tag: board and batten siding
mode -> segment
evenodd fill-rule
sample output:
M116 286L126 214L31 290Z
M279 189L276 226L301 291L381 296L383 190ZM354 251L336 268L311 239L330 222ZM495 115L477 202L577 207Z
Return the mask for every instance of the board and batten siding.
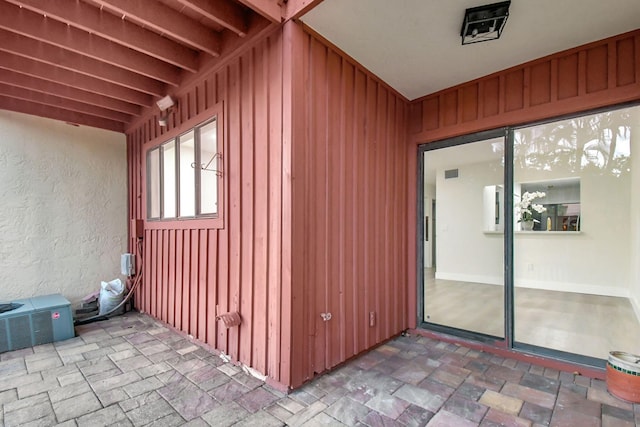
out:
M408 146L407 133L408 101L348 57L302 25L296 24L285 29L292 34L292 74L296 77L292 84L292 128L293 206L292 277L293 307L292 360L296 360L291 381L296 385L398 334L407 328L407 210L408 206L407 165ZM332 317L324 321L322 313Z
M168 226L160 229L144 227L144 281L135 303L138 308L264 374L279 385L294 388L327 369L390 338L407 328L407 222L408 199L406 166L408 151L407 130L408 101L340 52L290 20L225 65L177 91L178 107L169 118L169 131L222 102L224 119L224 226L219 229L190 229ZM128 131L130 218L144 218L144 144L164 135L155 115ZM241 326L228 329L214 319L217 312L239 311L243 319ZM332 313L331 320L324 322L319 314ZM130 248L135 251L136 239L131 235Z
M541 58L506 70L423 97L411 103L409 131L411 141L418 144L500 127L537 121L627 102L639 101L640 97L640 29Z
M136 307L268 376L275 381L285 385L289 383L289 373L281 371L281 364L289 362L289 339L281 334L281 314L290 310L288 300L281 295L283 284L281 275L283 234L288 227L283 221L283 211L290 208L283 206L282 121L283 42L281 28L260 40L221 67L176 90L177 108L170 114L167 128L159 128L156 114L128 132L129 183L130 191L130 218L145 219L143 166L146 142L161 139L164 134L219 104L223 105L224 155L223 188L223 228L190 229L168 221L165 226L144 227L144 273L142 286L135 299ZM222 322L216 321L216 313L239 311L243 319L240 327L225 328ZM130 250L136 251L136 239L130 234Z

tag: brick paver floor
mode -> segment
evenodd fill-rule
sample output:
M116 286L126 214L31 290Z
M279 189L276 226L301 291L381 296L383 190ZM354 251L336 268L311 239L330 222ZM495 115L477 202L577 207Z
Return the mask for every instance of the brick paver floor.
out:
M399 337L286 395L273 389L233 364L225 362L193 341L145 315L131 313L110 320L77 327L78 337L62 342L0 354L0 425L23 426L181 425L200 426L317 426L548 426L640 426L640 407L614 398L607 392L605 382L524 363L418 336Z

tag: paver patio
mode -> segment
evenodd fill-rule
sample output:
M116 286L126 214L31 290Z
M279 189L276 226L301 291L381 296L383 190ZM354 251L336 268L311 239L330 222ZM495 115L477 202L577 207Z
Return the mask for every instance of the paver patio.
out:
M146 315L130 313L123 316L77 328L78 337L66 341L0 354L0 425L19 426L188 425L193 426L313 426L318 425L401 426L640 426L640 405L617 400L607 392L605 382L513 360L418 336L398 337L287 395L277 391L181 334Z

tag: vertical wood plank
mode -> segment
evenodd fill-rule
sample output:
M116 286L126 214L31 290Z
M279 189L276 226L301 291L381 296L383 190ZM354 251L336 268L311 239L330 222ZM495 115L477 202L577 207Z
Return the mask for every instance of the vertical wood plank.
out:
M161 281L162 290L158 304L161 308L160 319L167 322L168 318L168 299L170 282L169 284L169 230L161 230L162 240L162 257L159 263L162 272Z
M268 157L270 141L269 136L269 115L267 94L268 76L268 43L266 41L255 49L253 73L254 97L254 130L255 134L254 159L254 176L252 180L255 184L253 198L254 202L253 211L254 236L253 259L254 270L253 275L253 284L254 288L251 353L254 367L261 372L266 372L267 360L267 335L268 301L269 297L268 288L267 252L268 244L269 202L268 198L269 192Z
M240 239L242 231L241 226L241 175L242 171L241 158L241 139L242 135L241 126L240 93L240 63L238 61L230 64L228 72L228 107L229 117L228 134L229 180L229 218L228 223L229 227L229 301L227 311L240 311L240 272L241 266L240 259L241 243ZM239 352L239 328L231 328L227 330L228 336L228 353L234 360L238 360Z
M185 237L183 230L177 230L176 233L176 281L175 304L175 317L174 326L179 330L183 330L182 324L183 300L184 295L183 288L183 282L184 274L183 270L184 266L184 257L183 246Z
M189 297L189 324L188 333L193 336L198 336L198 304L200 296L199 295L199 272L200 268L205 268L205 266L199 266L199 230L193 228L190 232L190 238L191 246L189 288L190 288Z
M190 301L191 295L191 280L192 258L191 230L185 230L183 238L183 259L182 294L182 326L181 330L187 333L190 333L190 309L191 305Z
M311 130L313 137L313 157L309 160L313 161L311 181L313 183L312 192L324 207L328 202L328 194L326 190L327 174L327 137L326 119L328 106L326 97L327 91L327 50L325 46L313 38L311 42L312 100L313 104ZM310 271L310 277L316 277L312 282L315 305L311 313L312 323L315 327L314 336L314 348L315 358L313 366L313 372L322 372L326 368L327 346L326 323L320 319L320 314L328 311L327 270L327 249L326 244L317 244L314 249L310 262L316 267ZM328 219L321 210L316 210L311 218L313 230L311 237L315 242L326 242ZM315 205L312 199L310 204Z
M217 302L217 294L218 282L215 277L220 268L218 257L218 234L217 230L207 230L208 251L205 262L207 263L206 288L206 308L205 316L203 321L206 325L206 338L204 341L214 348L218 348L216 340L217 335L216 314L215 309Z
M353 276L354 286L356 290L354 294L354 319L362 319L366 317L367 293L366 289L367 277L367 263L366 259L368 247L366 228L366 221L367 215L364 202L367 184L366 177L366 167L365 163L368 159L368 154L366 140L366 120L367 98L368 94L365 74L360 70L356 69L354 91L355 102L354 111L355 122L354 131L354 150L358 155L354 154L353 174L354 190L354 221L356 225L354 229L354 272ZM356 353L365 349L368 341L368 324L363 326L361 322L355 322L355 331Z
M326 219L327 271L326 279L327 299L327 310L332 314L332 318L326 325L327 338L326 353L327 368L333 367L340 362L343 343L343 327L345 320L345 314L341 309L342 304L343 284L340 280L340 265L343 254L342 248L339 243L341 235L344 233L343 224L340 219L342 183L341 179L340 136L342 126L341 97L341 59L333 50L327 49L327 80L326 84L327 112L325 120L321 125L327 129L326 145L327 175L324 190L327 195L327 202L323 210L323 215Z
M175 322L175 303L176 291L175 280L176 276L175 272L176 268L176 230L169 230L169 239L168 241L169 253L167 262L168 266L168 282L167 318L166 322L174 326Z
M206 342L207 338L207 315L209 312L207 289L207 284L208 272L210 265L208 261L209 250L208 231L201 228L198 233L198 241L199 245L198 254L198 281L197 279L198 297L196 303L197 325L197 337L201 342Z
M239 356L240 362L251 365L252 361L251 348L252 350L254 281L254 267L250 261L253 257L254 238L254 190L255 186L254 177L254 146L255 142L254 125L255 116L254 93L255 87L253 78L254 72L254 60L255 50L253 49L241 58L241 65L243 69L240 76L241 82L241 135L242 141L241 160L242 164L241 217L242 224L241 251L240 312L243 318L243 323L240 329Z
M285 175L282 148L287 138L285 134L291 131L283 128L283 112L285 108L283 99L283 76L285 72L283 68L283 39L279 37L271 43L267 82L269 122L268 130L269 136L267 171L269 184L268 189L268 261L268 302L267 331L268 335L267 350L268 359L267 374L273 378L285 377L280 371L280 361L283 356L281 349L283 344L282 335L282 309L286 284L282 272L285 262L284 249L282 239L284 208L283 203L284 191L283 175ZM279 138L283 135L281 144ZM288 205L286 209L291 209Z
M341 151L340 178L343 189L340 199L341 212L340 219L343 228L340 233L340 246L342 252L340 258L341 265L340 280L342 287L343 296L340 307L340 311L344 318L343 326L344 332L341 357L343 361L356 354L356 346L357 312L354 308L354 301L356 297L356 282L351 272L355 271L354 244L353 240L355 227L354 216L354 182L353 178L354 158L354 149L355 141L353 140L355 115L354 110L354 94L355 86L354 77L355 67L343 59L342 64L342 109L343 124L339 142Z

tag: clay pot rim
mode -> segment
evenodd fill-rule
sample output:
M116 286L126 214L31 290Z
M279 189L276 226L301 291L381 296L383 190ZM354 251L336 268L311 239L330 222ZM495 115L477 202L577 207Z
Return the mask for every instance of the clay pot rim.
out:
M615 368L616 367L624 369L635 373L640 376L640 356L620 351L611 351L609 354L609 358L608 362Z

